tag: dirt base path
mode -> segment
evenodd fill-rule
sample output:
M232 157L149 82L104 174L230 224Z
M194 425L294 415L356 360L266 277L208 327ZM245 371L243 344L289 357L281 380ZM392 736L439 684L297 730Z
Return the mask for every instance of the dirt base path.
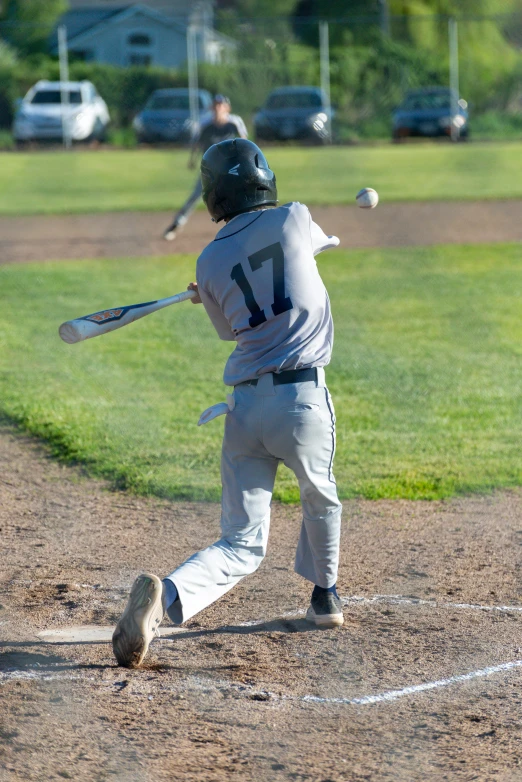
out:
M166 242L161 237L171 218L171 213L136 213L128 212L73 216L0 217L0 263L43 260L124 257L200 252L215 236L216 227L202 211L194 214L189 223L174 242ZM314 207L311 214L326 232L339 236L343 247L392 246L522 241L522 201L510 201L435 203L381 204L375 211L361 210L355 207Z
M154 641L144 670L129 671L115 667L108 642L44 644L38 631L89 624L112 625L120 614L129 585L142 568L163 574L195 549L211 542L217 535L218 508L212 504L170 503L109 492L103 483L90 481L50 460L43 448L5 426L0 427L0 532L3 544L0 562L0 780L93 780L221 782L227 780L338 782L342 780L521 780L522 584L520 560L522 492L436 503L384 502L346 502L339 587L345 599L345 626L337 631L317 631L302 619L310 588L291 571L299 525L299 509L275 506L269 553L259 571L177 633Z

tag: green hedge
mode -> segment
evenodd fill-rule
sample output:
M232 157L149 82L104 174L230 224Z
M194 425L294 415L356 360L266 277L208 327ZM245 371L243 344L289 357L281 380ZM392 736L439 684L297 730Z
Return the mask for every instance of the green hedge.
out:
M161 68L144 68L140 67L122 68L96 63L72 62L70 66L70 79L75 80L87 80L92 81L108 104L113 124L119 127L127 126L153 90L163 87L187 86L186 74ZM33 57L19 63L13 68L0 68L0 127L9 127L12 122L15 98L23 96L32 85L40 79L59 80L59 67L56 61L47 57Z
M405 90L428 84L448 84L448 61L417 46L401 44L377 37L371 45L332 47L331 54L332 99L337 108L336 134L339 141L349 142L361 139L389 137L391 126L391 111L399 102ZM319 84L319 63L317 53L313 48L293 43L271 50L257 41L239 53L236 62L219 65L199 65L199 86L213 92L224 92L230 96L234 108L249 123L254 111L274 87L290 84ZM92 80L109 106L113 130L128 129L132 120L153 90L164 87L186 87L188 78L184 71L152 67L120 68L103 64L72 61L70 67L71 80ZM509 50L510 67L506 71L504 64L491 67L486 76L477 68L474 79L466 76L466 64L462 63L462 94L472 105L472 125L484 116L482 131L491 131L491 137L502 138L506 127L513 136L520 125L519 93L522 76L522 54ZM0 129L10 129L16 98L21 97L39 79L59 80L59 67L56 60L44 55L36 55L17 62L9 51L0 57Z

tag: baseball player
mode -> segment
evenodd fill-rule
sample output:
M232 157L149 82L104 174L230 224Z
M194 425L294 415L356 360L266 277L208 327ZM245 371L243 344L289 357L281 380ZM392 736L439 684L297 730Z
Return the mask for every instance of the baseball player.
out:
M175 624L183 623L224 595L244 577L260 566L267 548L272 493L278 465L281 461L293 470L299 482L303 517L294 570L314 585L306 618L320 627L332 628L343 624L341 603L336 591L341 513L332 467L335 447L335 416L323 369L330 361L333 339L333 326L329 298L316 264L315 255L340 243L337 237L325 235L302 203L290 203L277 207L276 179L259 147L247 140L235 139L213 145L204 155L201 165L203 199L214 221L226 223L197 260L196 282L188 286L198 294L193 302L202 303L220 338L238 343L225 366L224 384L235 387L228 403L222 450L222 496L221 537L217 542L189 558L162 581L154 574L141 574L133 584L127 606L114 631L113 648L118 664L130 667L140 665L165 613Z
M192 145L188 165L189 169L195 168L197 158L200 153L204 154L209 147L223 140L239 137L246 139L248 135L245 125L241 117L230 113L231 108L230 99L218 93L213 100L211 117L202 123L201 128ZM169 241L174 239L178 230L185 225L196 206L202 194L201 179L199 175L193 190L187 200L174 217L173 221L164 234L164 238Z

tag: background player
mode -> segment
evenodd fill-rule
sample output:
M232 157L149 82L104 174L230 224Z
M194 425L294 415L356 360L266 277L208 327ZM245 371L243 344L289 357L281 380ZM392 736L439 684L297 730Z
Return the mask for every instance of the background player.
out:
M199 133L194 140L191 149L188 165L189 169L195 168L198 156L205 153L209 147L224 140L238 137L246 139L248 135L245 125L241 117L230 113L231 107L230 100L225 96L218 94L213 99L211 117L202 123ZM177 230L185 225L196 206L202 194L201 179L199 175L193 190L187 200L176 214L171 224L164 233L164 238L169 241L175 239Z
M234 139L210 147L201 163L203 198L214 221L226 223L197 260L197 282L188 287L199 292L196 303L202 302L220 338L238 342L225 367L224 384L234 387L234 405L226 417L222 454L222 496L221 539L194 555L162 581L152 573L139 576L133 584L129 601L113 635L113 649L119 664L132 667L140 664L166 611L174 623L182 623L225 594L246 575L258 569L267 549L271 499L278 464L282 461L295 472L299 483L304 516L295 561L296 572L314 584L307 620L326 628L343 624L342 606L336 592L341 512L332 470L335 444L335 417L324 375L324 366L330 362L333 339L333 326L328 295L318 271L314 255L339 243L337 237L328 237L312 220L307 207L295 202L276 208L277 196L275 177L260 149L250 141Z

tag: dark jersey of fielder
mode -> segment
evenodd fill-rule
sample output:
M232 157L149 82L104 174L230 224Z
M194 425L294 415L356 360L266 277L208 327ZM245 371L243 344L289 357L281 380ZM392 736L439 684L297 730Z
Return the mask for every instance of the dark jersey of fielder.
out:
M220 339L234 340L238 343L227 362L224 374L224 384L231 386L258 377L266 372L278 373L285 370L324 366L329 363L333 344L333 323L328 295L319 273L315 259L316 254L340 244L338 237L325 235L321 228L314 223L306 206L296 202L279 207L241 214L229 221L199 256L196 275L200 297Z
M195 141L203 154L213 145L225 140L237 138L248 138L247 130L241 117L231 114L228 118L227 122L223 124L216 124L212 119L203 123L198 136Z

